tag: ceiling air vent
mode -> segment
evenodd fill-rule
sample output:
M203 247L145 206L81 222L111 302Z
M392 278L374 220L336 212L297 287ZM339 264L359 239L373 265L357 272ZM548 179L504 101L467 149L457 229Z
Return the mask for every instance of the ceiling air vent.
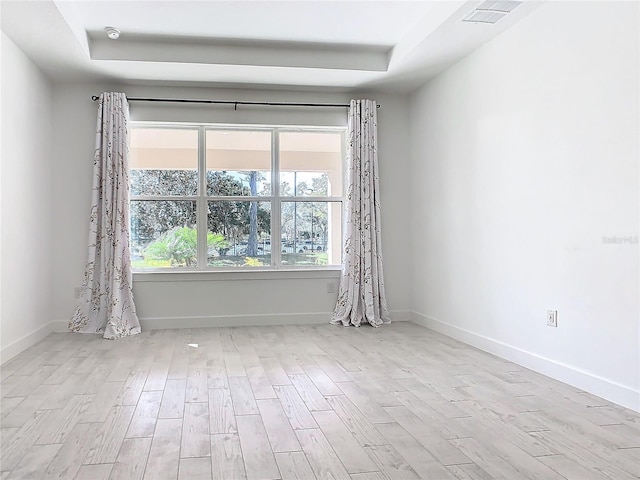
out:
M515 8L523 2L508 0L487 0L481 4L474 10L464 17L462 21L467 22L494 24L509 13Z

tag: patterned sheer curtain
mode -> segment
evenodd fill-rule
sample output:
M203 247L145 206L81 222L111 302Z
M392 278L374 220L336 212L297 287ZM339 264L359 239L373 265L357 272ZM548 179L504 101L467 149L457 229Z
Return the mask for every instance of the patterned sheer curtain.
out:
M140 326L133 301L129 246L129 217L128 134L129 108L125 93L105 92L100 95L98 114L91 212L89 230L89 251L79 303L69 325L70 331L84 333L100 333L108 340L140 333Z
M371 100L351 100L348 121L348 145L347 156L349 173L346 214L346 234L343 253L344 257L337 304L331 320L332 324L352 325L358 327L364 321L375 327L391 322L385 298L381 244L377 141L377 109L376 102Z

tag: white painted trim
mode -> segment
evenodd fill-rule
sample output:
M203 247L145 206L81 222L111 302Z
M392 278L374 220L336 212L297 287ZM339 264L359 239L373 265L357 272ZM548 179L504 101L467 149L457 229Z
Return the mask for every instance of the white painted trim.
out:
M289 325L304 324L328 324L331 317L331 312L318 313L295 313L232 315L204 316L162 317L139 317L142 331L160 329L200 328L251 326ZM67 327L68 321L64 320L52 321L52 331L57 332L69 332Z
M194 281L198 282L213 281L222 281L271 280L308 279L336 279L340 277L341 269L334 267L322 267L314 270L306 269L265 270L243 271L178 271L174 270L162 272L153 271L143 272L139 271L133 273L133 278L134 284L141 282L171 282Z
M600 397L640 413L640 391L567 364L545 357L447 323L425 315L412 311L411 316L412 322L423 326L495 355L560 381L576 387Z
M160 329L201 328L252 326L265 326L307 324L328 324L331 317L331 312L319 313L296 313L229 315L207 316L155 317L139 317L142 331ZM68 321L64 320L59 320L52 323L53 332L69 332L67 327Z
M142 330L163 329L219 327L246 326L286 325L307 324L328 324L333 312L318 312L316 313L286 313L264 314L230 315L208 316L160 317L140 317L140 321ZM410 321L412 312L408 310L396 310L391 312L392 322L403 321ZM51 322L51 331L58 333L68 332L68 320L58 320Z
M52 331L52 322L44 325L37 329L6 346L0 350L0 364L3 364L28 348L36 344L48 336Z

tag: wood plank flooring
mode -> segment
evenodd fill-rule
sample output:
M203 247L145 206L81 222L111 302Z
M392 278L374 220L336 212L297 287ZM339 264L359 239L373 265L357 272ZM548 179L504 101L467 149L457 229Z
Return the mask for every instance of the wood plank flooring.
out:
M467 479L622 480L640 478L640 415L631 411L411 323L401 322L379 328L347 328L325 325L156 330L123 340L108 341L94 335L54 334L1 366L0 432L1 440L0 479L223 479L348 479Z

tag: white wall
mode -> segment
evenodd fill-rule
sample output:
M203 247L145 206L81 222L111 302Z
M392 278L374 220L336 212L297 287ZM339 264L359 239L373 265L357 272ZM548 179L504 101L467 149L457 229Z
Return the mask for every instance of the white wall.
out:
M639 217L639 19L637 2L551 2L540 7L523 20L427 84L410 98L411 114L413 228L412 233L413 286L411 302L414 320L624 405L639 409L640 358L639 339L638 221ZM558 309L558 328L546 327L546 309ZM607 244L602 237L632 237L631 243Z
M0 359L4 362L50 333L51 310L51 253L50 249L52 221L51 198L52 190L50 181L53 165L51 128L52 112L51 87L47 79L5 34L1 32L1 106L1 211L2 223L1 246L1 270L2 300L0 310Z
M63 84L54 86L55 171L53 175L54 247L53 315L56 320L56 329L64 328L75 307L74 288L81 284L85 259L97 106L89 97L105 90L125 91L129 96L289 101L346 102L352 95L296 92L207 89L75 84ZM262 277L259 273L224 275L209 274L180 276L181 280L161 275L134 275L134 293L138 313L144 328L165 327L328 322L337 294L327 294L327 282L337 283L338 272L315 272L310 274L272 273ZM395 319L406 319L409 307L408 266L407 208L396 200L404 197L409 176L408 107L406 96L374 95L383 106L379 111L380 160L383 220L383 246L386 257L386 280L389 304ZM346 125L346 109L329 110L273 109L220 107L147 104L131 102L131 117L135 120L170 120L236 123L317 124Z

